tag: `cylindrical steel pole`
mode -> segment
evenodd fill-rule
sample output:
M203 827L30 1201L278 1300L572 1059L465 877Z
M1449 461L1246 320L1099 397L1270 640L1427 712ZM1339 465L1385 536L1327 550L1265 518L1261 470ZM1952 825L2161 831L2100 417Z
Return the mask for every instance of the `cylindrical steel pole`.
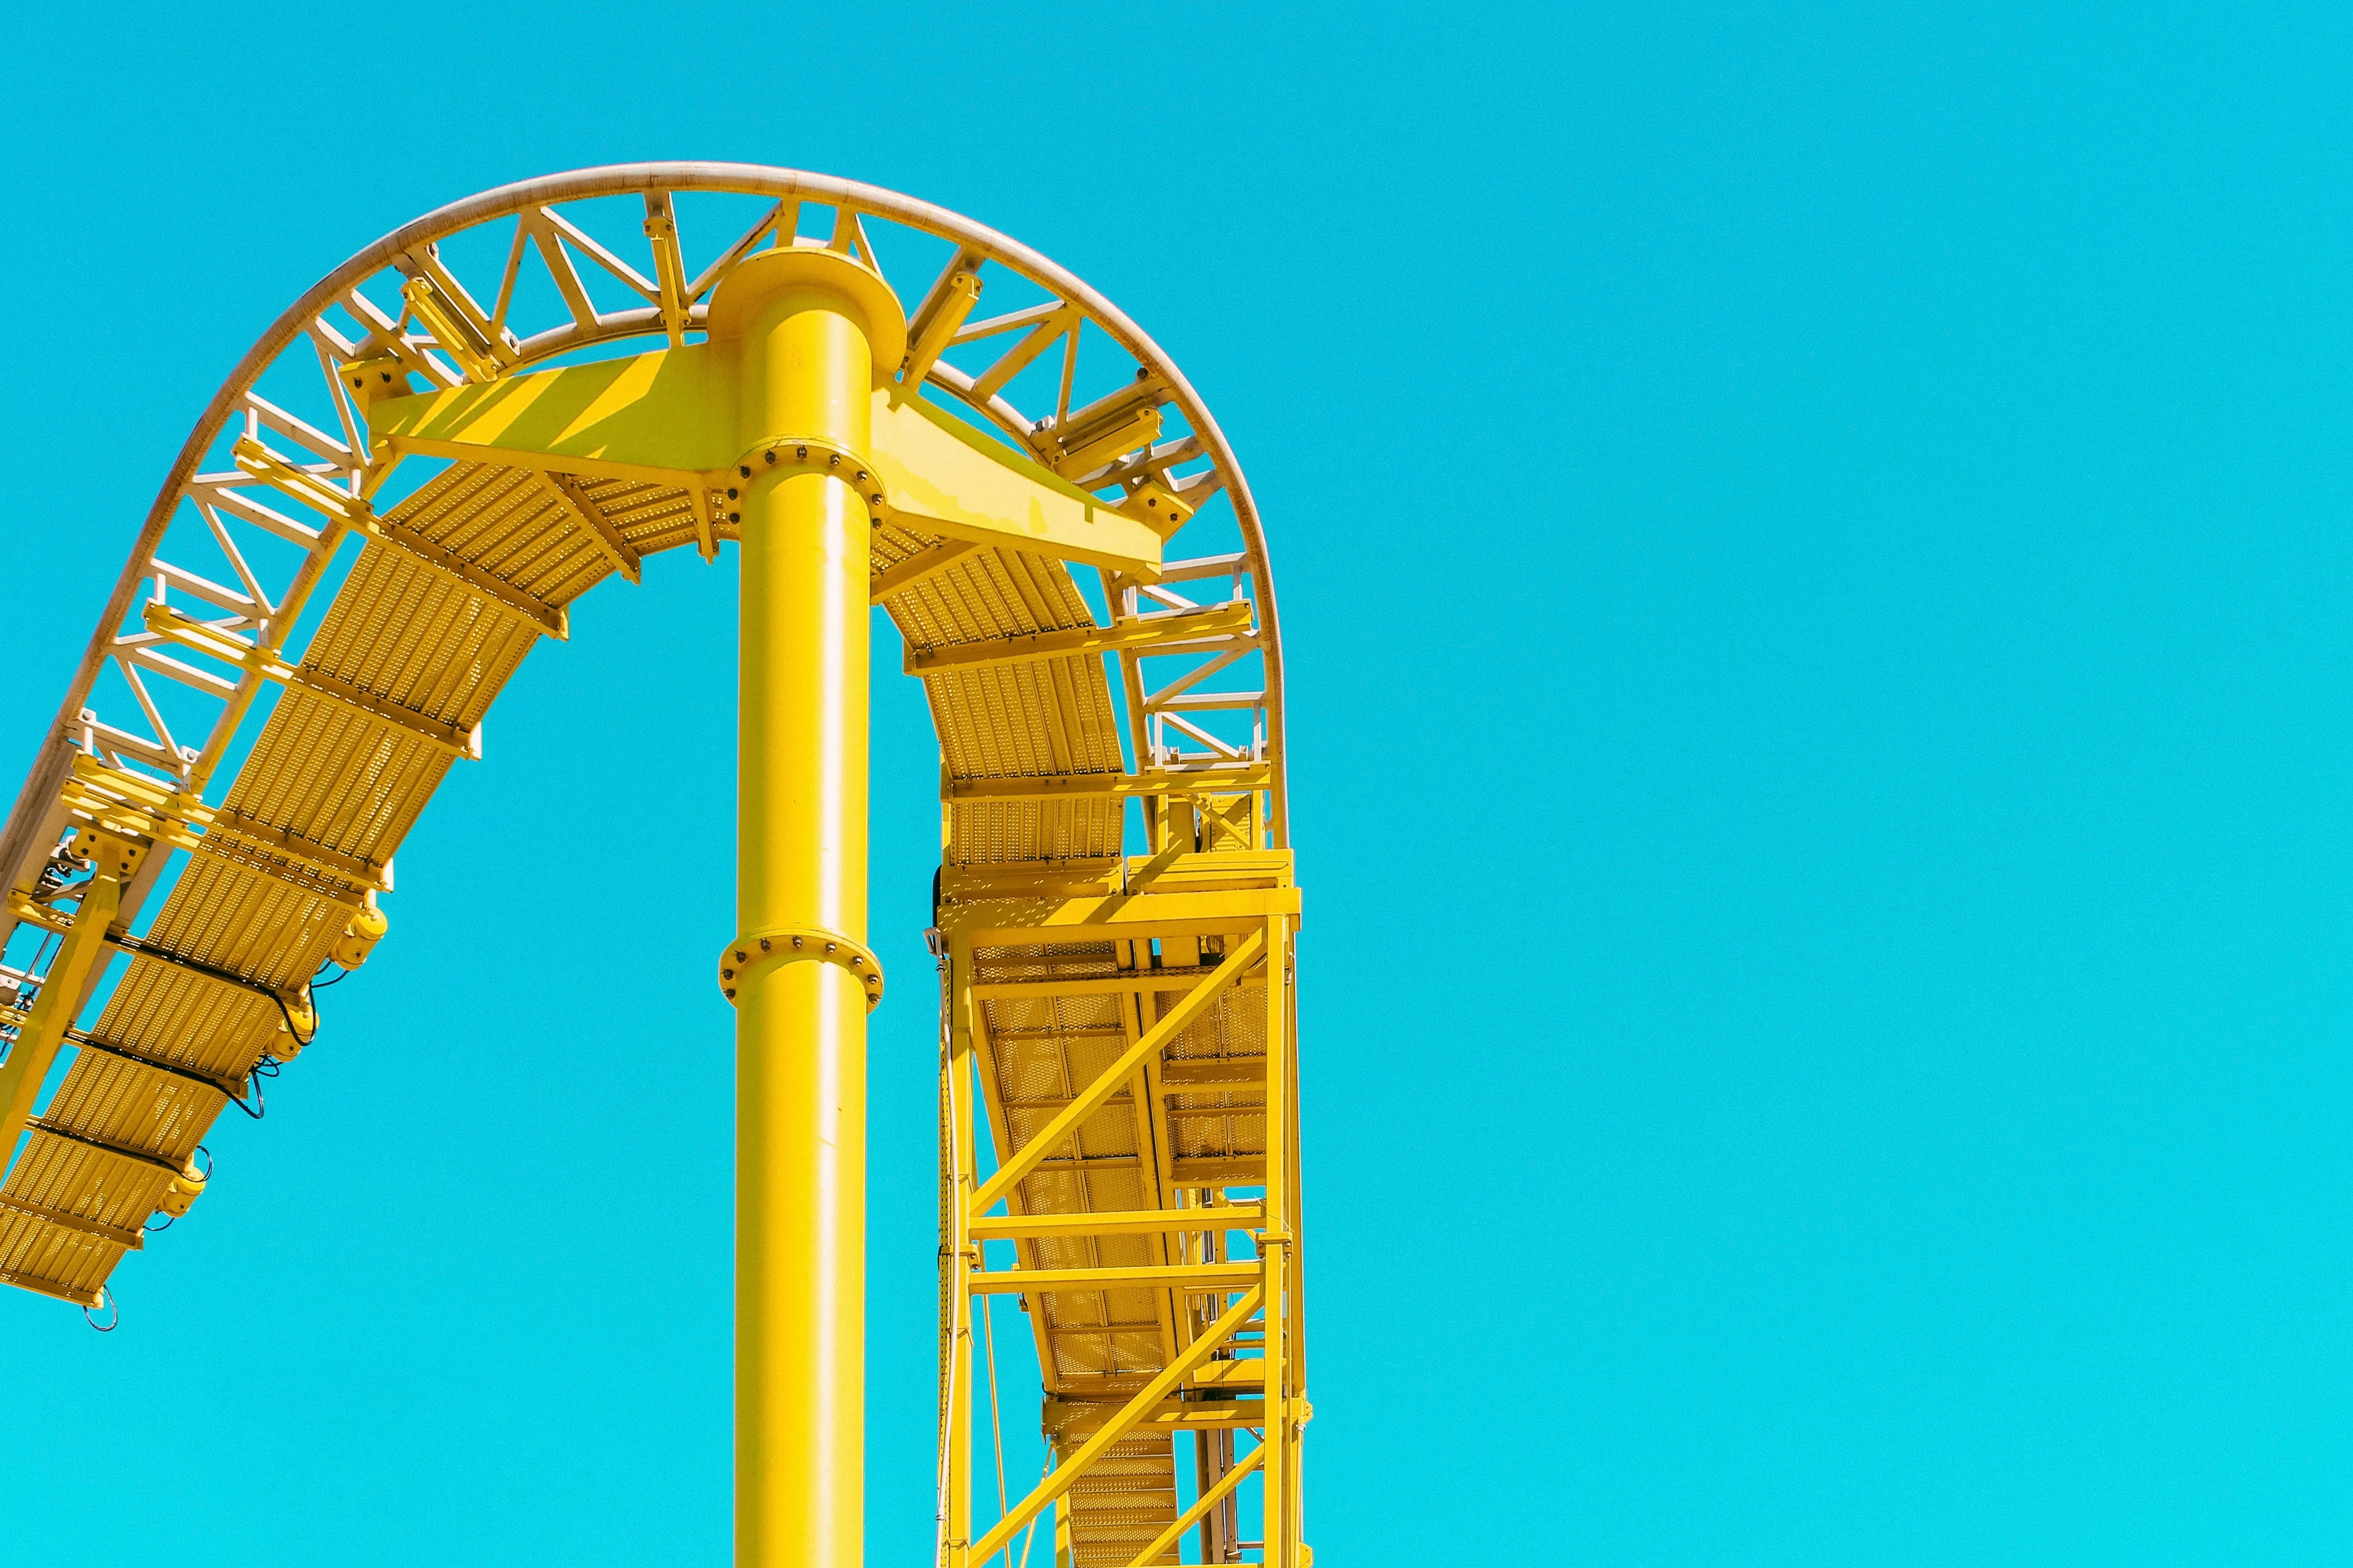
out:
M866 992L860 977L836 961L756 963L737 978L736 1555L744 1568L856 1568L862 1560L863 1328L866 1127ZM804 929L864 944L868 922L869 509L843 475L765 461L742 482L738 932ZM847 256L782 249L746 260L712 311L713 341L740 341L743 449L784 437L811 437L860 454L870 444L873 377L876 295Z

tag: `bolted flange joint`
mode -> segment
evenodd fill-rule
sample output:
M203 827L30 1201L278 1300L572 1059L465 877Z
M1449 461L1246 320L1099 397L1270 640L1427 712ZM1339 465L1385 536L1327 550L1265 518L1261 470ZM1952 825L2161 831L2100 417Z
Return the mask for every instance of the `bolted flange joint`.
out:
M722 993L733 1004L744 976L754 968L768 963L818 962L834 963L860 980L870 1013L881 1003L884 984L881 966L871 949L841 933L816 927L786 926L762 929L739 935L723 952L718 969Z
M732 468L709 475L706 483L727 499L728 521L741 524L739 493L759 480L794 473L818 473L839 479L858 494L874 528L887 521L887 489L871 461L849 447L818 437L788 436L764 440L746 451Z

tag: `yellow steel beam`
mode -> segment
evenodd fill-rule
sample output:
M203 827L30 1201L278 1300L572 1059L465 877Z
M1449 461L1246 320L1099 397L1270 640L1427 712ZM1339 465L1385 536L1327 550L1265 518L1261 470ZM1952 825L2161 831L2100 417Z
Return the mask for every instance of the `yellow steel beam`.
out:
M283 1005L295 1017L308 1016L310 1005L301 991L289 994L233 973L184 956L168 949L155 947L128 933L108 931L100 939L105 947L200 975L216 983ZM36 903L12 889L5 895L5 903L9 916L66 937L79 929L79 915L69 918L47 906Z
M1086 1120L1125 1086L1130 1076L1146 1060L1159 1054L1236 979L1258 961L1264 949L1264 931L1253 931L1208 975L1200 981L1186 996L995 1173L974 1197L970 1213L980 1217L1043 1159L1059 1148Z
M1070 941L1073 928L1113 927L1123 941L1173 934L1246 934L1271 915L1298 916L1302 902L1300 889L1292 888L1211 892L1149 893L1072 897L1057 900L1032 920L1018 924L976 925L971 933L976 945L992 945L1005 942ZM1006 911L984 906L965 920L1003 921Z
M955 805L1025 801L1044 801L1101 797L1184 796L1264 789L1271 785L1271 764L1255 763L1176 771L1151 771L1136 773L1106 773L951 781L943 788L943 801Z
M104 1240L130 1250L143 1250L143 1232L108 1225L16 1196L0 1194L0 1210L11 1211L41 1220L51 1225Z
M181 1174L185 1168L181 1164L143 1149L128 1146L59 1124L44 1116L30 1118L25 1125L33 1132L97 1150L114 1157L174 1175Z
M1179 989L1199 976L1196 971L1135 968L1108 975L1077 976L1039 980L986 982L973 984L973 994L983 999L1040 1001L1060 996L1124 994ZM1264 982L1257 976L1247 975L1235 984L1245 988Z
M1267 1418L1265 1403L1260 1398L1201 1400L1165 1398L1135 1421L1130 1431L1148 1429L1155 1432L1259 1429ZM1100 1430L1104 1423L1115 1416L1124 1407L1116 1404L1060 1399L1048 1405L1047 1419L1054 1435L1066 1438L1082 1436ZM1200 1374L1214 1368L1256 1363L1212 1361L1196 1369L1187 1381L1198 1384L1203 1381Z
M1070 655L1170 647L1248 635L1252 625L1252 606L1246 602L1237 602L1103 626L1082 626L949 646L904 655L904 672L916 676L976 669Z
M750 436L740 408L741 344L716 334L712 342L371 402L369 425L380 456L416 454L603 478L628 479L701 490L744 487L748 456L763 442L822 437L819 429L763 430ZM1155 582L1163 552L1160 532L993 439L906 389L886 385L872 390L862 440L844 450L871 467L876 488L866 499L871 513L913 530L1089 563ZM878 314L883 306L861 286L860 308ZM756 470L769 467L764 449Z
M1198 1295L1243 1289L1261 1280L1264 1270L1259 1263L1250 1262L1237 1265L1200 1264L1060 1269L1018 1268L971 1273L966 1277L966 1288L977 1295L1131 1289L1174 1289Z
M910 387L919 386L964 323L984 289L973 257L960 251L909 323L910 339L906 361L901 374L902 384Z
M83 1291L71 1289L36 1276L0 1267L0 1283L32 1291L36 1293L90 1308L96 1308L102 1300L102 1289Z
M979 1239L1189 1233L1251 1228L1263 1218L1263 1207L1256 1203L1158 1211L1115 1211L988 1216L971 1220L968 1234Z
M874 460L886 486L887 515L919 530L1134 574L1144 582L1158 580L1163 542L1156 531L918 396L888 390L876 397Z
M1288 851L1221 850L1203 853L1171 845L1150 856L1102 856L1065 861L943 866L943 897L955 902L1007 898L1034 899L1222 889L1252 890L1292 885Z

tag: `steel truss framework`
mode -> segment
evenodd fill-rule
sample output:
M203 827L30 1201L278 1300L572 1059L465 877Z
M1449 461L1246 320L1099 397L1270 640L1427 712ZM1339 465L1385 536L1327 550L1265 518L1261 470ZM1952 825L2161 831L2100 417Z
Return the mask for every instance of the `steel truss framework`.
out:
M1167 548L1092 550L1073 528L1026 542L891 466L892 453L771 445L767 462L871 465L871 596L898 625L941 736L943 1256L940 1562L976 1568L1050 1525L1057 1563L1304 1563L1298 1476L1304 1400L1293 956L1299 906L1288 843L1281 647L1261 525L1231 449L1176 366L1108 300L1027 247L940 208L849 181L747 165L654 164L587 171L492 191L417 220L363 252L298 300L243 360L204 414L160 493L1 837L0 1281L96 1308L155 1215L185 1215L206 1184L198 1148L217 1116L292 1060L319 1027L309 987L331 962L355 967L384 931L395 850L449 766L482 757L485 710L538 640L569 637L571 601L611 574L638 580L646 555L691 545L707 561L743 530L731 475L488 454L434 440L425 409L503 395L533 372L704 342L719 287L764 250L820 247L887 281L914 263L932 278L906 309L905 353L875 406L912 409L973 448ZM1029 1317L1041 1369L1050 1474L999 1518L974 1515L974 1301L1012 1294ZM1144 852L1130 855L1128 800L1137 801Z

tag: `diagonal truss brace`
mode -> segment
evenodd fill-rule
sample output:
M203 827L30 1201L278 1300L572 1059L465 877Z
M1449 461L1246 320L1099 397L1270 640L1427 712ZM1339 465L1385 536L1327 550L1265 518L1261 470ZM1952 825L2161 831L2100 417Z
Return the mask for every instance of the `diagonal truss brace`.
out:
M1125 1087L1137 1069L1164 1052L1169 1044L1264 955L1266 940L1263 929L1256 929L1174 1007L1166 1013L1095 1080L995 1173L971 1201L971 1216L976 1221L1116 1093Z
M963 1563L985 1563L1043 1508L1060 1499L1106 1453L1151 1414L1166 1395L1204 1363L1253 1317L1266 1296L1263 1283L1253 1286L1182 1353L1134 1395L1109 1421L962 1556Z
M1240 1486L1241 1481L1259 1469L1267 1453L1263 1444L1234 1465L1212 1488L1201 1493L1195 1502L1158 1536L1151 1544L1131 1560L1128 1568L1144 1568L1155 1563L1189 1530Z

